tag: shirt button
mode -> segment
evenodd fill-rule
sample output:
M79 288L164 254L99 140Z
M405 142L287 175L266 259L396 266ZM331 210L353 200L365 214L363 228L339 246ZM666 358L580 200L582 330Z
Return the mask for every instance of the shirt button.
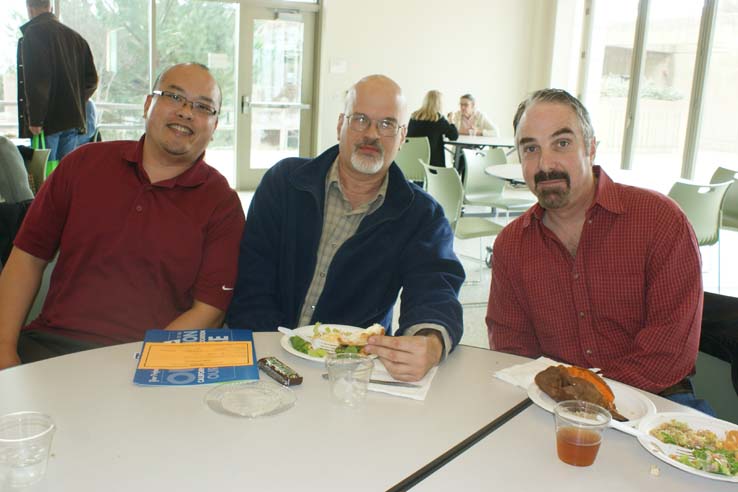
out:
M592 355L592 350L590 349L588 349L584 352L588 355Z
M592 224L592 219L590 219L586 222L589 224Z
M325 278L325 273L323 272L321 272L320 275L321 278Z
M580 311L579 314L580 318L583 318L585 315L586 314L582 311Z
M578 273L574 273L573 276L573 278L576 279L574 280L579 279L579 275Z
M315 307L315 305L311 305L310 308L311 310L315 310L316 305Z
M141 205L137 205L135 208L136 211L138 212L142 212L143 208Z

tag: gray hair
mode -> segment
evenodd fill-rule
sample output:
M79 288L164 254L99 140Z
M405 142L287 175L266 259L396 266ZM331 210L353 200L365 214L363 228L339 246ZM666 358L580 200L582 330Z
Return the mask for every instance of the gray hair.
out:
M584 140L587 145L594 137L594 131L589 114L585 106L575 97L566 91L561 89L554 89L549 88L539 90L533 93L518 106L513 122L513 127L514 133L517 137L518 125L525 111L534 104L540 102L562 104L570 107L575 113L580 124Z

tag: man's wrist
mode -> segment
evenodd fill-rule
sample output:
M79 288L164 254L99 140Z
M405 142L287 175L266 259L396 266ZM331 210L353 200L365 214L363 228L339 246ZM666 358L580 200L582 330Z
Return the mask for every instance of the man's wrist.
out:
M436 364L440 363L443 358L445 347L445 345L442 334L437 330L430 328L424 328L415 333L416 336L423 336L436 339L438 343L438 351L436 360Z

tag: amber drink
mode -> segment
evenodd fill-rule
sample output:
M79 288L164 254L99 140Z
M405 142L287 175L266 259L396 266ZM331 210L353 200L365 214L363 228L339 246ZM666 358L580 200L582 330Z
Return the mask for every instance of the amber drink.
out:
M594 462L601 444L602 430L610 423L611 415L607 410L597 405L587 402L575 400L559 402L554 409L554 416L556 427L556 444L558 456L561 461L574 466L590 466Z

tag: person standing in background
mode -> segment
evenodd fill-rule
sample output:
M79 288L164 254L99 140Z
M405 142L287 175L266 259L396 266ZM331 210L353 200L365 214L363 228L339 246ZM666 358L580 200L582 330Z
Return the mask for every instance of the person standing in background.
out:
M475 98L470 94L466 94L460 97L460 110L454 113L448 113L448 120L459 129L459 133L463 135L479 135L495 137L499 136L499 132L497 128L482 112L475 109Z
M434 166L445 167L445 156L443 142L443 136L453 141L458 138L459 133L455 125L451 123L441 115L442 101L442 94L436 90L431 90L425 95L422 106L420 109L412 113L408 126L407 137L427 137L430 145L430 165Z
M92 53L87 42L75 31L59 22L51 10L50 0L25 0L30 21L20 27L23 35L18 42L17 56L19 137L27 139L44 131L47 148L51 150L49 160L60 160L77 146L78 135L86 133L86 103L97 88L98 80Z
M101 141L98 134L97 125L97 111L96 106L92 99L89 99L86 103L85 111L86 115L86 133L77 134L77 141L76 146L78 146L95 141Z

